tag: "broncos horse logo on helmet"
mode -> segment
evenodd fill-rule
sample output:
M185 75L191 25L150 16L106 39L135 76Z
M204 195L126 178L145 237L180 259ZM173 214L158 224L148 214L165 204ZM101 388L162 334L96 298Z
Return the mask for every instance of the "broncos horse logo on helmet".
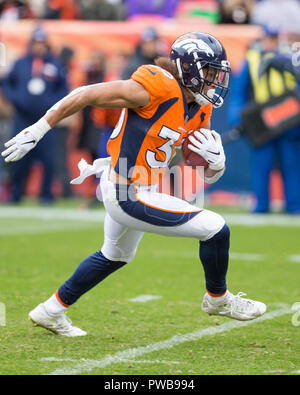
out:
M189 54L190 54L194 51L203 51L205 52L207 56L214 56L214 52L210 46L206 44L203 40L195 39L197 40L192 40L189 38L178 42L178 40L173 44L174 48L181 47L185 48L188 53Z
M227 58L226 52L222 44L216 38L209 34L205 33L192 32L181 36L172 44L170 57L175 63L183 86L187 88L194 96L196 102L200 105L205 105L212 103L215 108L221 107L228 92L229 78L231 70L230 64Z

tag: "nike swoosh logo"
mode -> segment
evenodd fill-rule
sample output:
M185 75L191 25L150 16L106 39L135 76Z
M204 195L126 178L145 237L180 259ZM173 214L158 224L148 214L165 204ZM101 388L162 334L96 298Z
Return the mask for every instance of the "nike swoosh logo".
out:
M33 141L26 142L21 145L24 145L33 143L37 143L36 142L35 140L31 140Z
M220 152L206 151L208 152L215 155L220 155Z
M154 72L148 68L146 68L152 75L156 75L156 72Z

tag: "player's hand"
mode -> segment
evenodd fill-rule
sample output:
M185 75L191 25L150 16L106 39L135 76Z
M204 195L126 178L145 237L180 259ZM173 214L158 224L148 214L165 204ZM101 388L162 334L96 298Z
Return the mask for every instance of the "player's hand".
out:
M219 171L225 167L225 163L226 159L222 143L221 136L216 132L212 130L200 129L200 132L195 130L194 135L187 136L190 142L188 146L189 149L198 154L202 156L209 164L209 169Z
M5 158L5 162L14 162L19 160L22 158L37 145L37 140L29 130L25 129L22 131L12 139L5 143L4 145L7 149L0 154Z

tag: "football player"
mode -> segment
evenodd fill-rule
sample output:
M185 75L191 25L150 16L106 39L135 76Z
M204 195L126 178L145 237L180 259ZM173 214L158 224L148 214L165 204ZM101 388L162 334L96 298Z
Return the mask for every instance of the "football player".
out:
M204 33L192 32L179 37L173 44L168 58L159 58L155 65L142 65L128 80L104 83L78 88L51 108L43 118L6 143L6 149L2 154L7 162L19 160L36 145L45 134L59 122L89 105L107 108L123 108L119 121L108 142L109 160L100 159L90 166L83 162L80 166L81 174L76 182L80 182L87 176L105 168L101 180L101 190L106 211L104 227L105 236L102 249L84 260L69 279L46 301L38 306L28 314L34 323L60 335L73 337L87 335L84 331L74 326L64 313L72 305L85 293L118 269L132 261L144 232L156 233L167 236L197 238L200 243L200 258L205 272L206 290L202 305L203 311L211 315L220 315L239 320L252 320L265 313L267 307L263 303L243 298L242 292L234 295L227 290L226 275L228 267L230 231L223 218L214 212L198 208L180 199L157 192L157 185L177 148L181 146L183 139L190 138L189 148L203 157L210 164L204 174L206 182L216 182L225 172L225 157L220 135L210 128L212 109L222 105L228 90L230 67L223 45L214 36ZM189 137L187 132L201 128L201 132Z

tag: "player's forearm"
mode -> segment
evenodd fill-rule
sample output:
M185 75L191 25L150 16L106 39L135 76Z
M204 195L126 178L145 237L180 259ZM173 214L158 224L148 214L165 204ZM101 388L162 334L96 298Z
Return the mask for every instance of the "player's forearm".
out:
M209 168L206 169L204 173L204 177L205 181L209 184L212 184L218 181L223 175L225 173L226 167L225 167L222 169L217 171Z
M205 169L205 177L209 178L213 177L221 171L223 171L223 169L216 171L217 170L213 170L209 168Z
M67 96L62 99L51 108L48 111L45 115L44 118L50 126L52 128L58 124L62 120L69 117L85 108L89 104L89 96L86 91L89 90L90 86L83 86L85 87L78 88L73 91Z

